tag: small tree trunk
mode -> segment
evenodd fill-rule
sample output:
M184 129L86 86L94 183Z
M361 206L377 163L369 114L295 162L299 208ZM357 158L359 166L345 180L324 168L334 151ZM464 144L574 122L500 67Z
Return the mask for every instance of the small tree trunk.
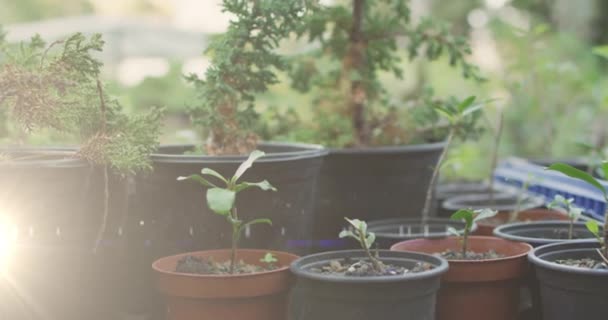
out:
M454 137L454 130L450 128L450 131L446 140L446 144L444 149L441 154L434 168L429 185L427 191L424 205L422 213L423 222L426 222L429 217L429 213L437 178L438 178L439 172L444 161L446 157L450 146Z
M490 204L494 206L494 182L493 175L495 170L497 166L499 148L503 130L504 114L500 111L499 118L495 139L495 143L492 154L492 158L490 170L489 182Z
M351 75L350 70L358 70L361 76L365 73L361 72L365 67L365 55L366 45L362 30L364 15L365 0L353 0L353 10L352 25L350 35L350 47L346 58L344 67L345 75L350 81L349 111L351 115L355 138L356 145L369 145L371 138L368 122L367 124L365 105L367 98L367 93L364 85L361 80L350 80Z

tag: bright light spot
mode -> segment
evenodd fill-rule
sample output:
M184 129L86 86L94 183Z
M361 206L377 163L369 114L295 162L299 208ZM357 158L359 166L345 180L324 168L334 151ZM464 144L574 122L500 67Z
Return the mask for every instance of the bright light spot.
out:
M118 68L118 75L119 81L125 85L130 86L136 85L142 81L147 77L160 77L165 75L169 72L170 66L168 61L164 58L142 57L135 57L131 58L127 58L121 62Z
M185 61L182 67L182 71L183 75L196 74L199 78L204 79L204 74L207 69L211 63L209 59L204 57L195 58L191 59Z
M468 14L467 19L468 23L474 28L482 28L488 23L489 19L488 15L485 10L481 9L474 9Z
M13 223L5 216L0 216L0 272L5 273L8 269L10 262L12 254L15 250L18 232L17 226Z
M524 30L529 30L531 22L529 16L517 9L511 6L507 6L501 10L499 14L500 18L507 23L519 29Z
M505 6L511 0L485 0L486 7L490 9L495 10L499 9Z

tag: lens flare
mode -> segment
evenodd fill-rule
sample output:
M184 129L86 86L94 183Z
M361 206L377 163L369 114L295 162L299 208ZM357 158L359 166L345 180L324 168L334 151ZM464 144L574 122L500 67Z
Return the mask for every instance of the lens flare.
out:
M12 254L15 250L17 239L17 227L8 217L4 216L0 216L0 272L4 273L8 270L11 260Z

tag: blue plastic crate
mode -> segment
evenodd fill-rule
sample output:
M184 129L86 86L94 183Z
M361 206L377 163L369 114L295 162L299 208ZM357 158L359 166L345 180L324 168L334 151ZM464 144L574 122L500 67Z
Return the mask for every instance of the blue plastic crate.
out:
M602 221L607 207L602 193L594 187L585 182L571 178L558 172L545 170L545 167L534 164L524 159L518 158L508 158L500 163L493 175L494 181L496 185L506 187L512 187L520 189L525 182L529 182L528 193L538 196L543 197L546 203L551 202L557 193L567 198L574 198L574 203L585 210L585 214ZM608 181L599 181L607 188L608 188Z

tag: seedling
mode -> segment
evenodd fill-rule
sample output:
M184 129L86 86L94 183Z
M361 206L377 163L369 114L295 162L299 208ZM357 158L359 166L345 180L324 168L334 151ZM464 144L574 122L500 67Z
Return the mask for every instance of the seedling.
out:
M497 213L497 211L489 209L469 210L471 209L461 209L454 213L451 217L452 220L465 221L465 227L461 234L460 232L453 228L449 228L448 231L458 237L461 237L462 250L461 253L463 258L465 257L468 250L468 238L473 226L477 221L495 216Z
M603 185L589 174L566 164L560 163L555 163L548 167L549 170L557 171L571 177L585 182L590 184L602 192L605 201L608 205L608 192ZM605 213L603 236L604 237L598 236L601 245L601 249L598 249L598 252L604 261L608 261L608 207ZM595 228L593 228L593 223L587 223L587 227L593 234L599 235L599 227L596 222ZM604 162L601 166L601 169L605 174L608 173L608 163Z
M213 212L221 216L225 217L232 227L232 239L230 269L230 273L233 274L235 270L237 246L242 233L248 227L257 224L265 224L272 225L271 220L264 218L256 219L246 222L242 221L239 217L235 206L236 198L238 193L252 187L256 187L266 191L277 191L267 180L259 182L237 182L241 177L253 164L258 159L266 154L261 151L255 150L249 156L237 169L234 175L229 179L225 178L219 173L209 168L203 168L200 175L196 174L185 177L178 177L178 181L188 180L192 180L208 188L206 194L206 198L208 206ZM220 181L224 186L220 187L203 176L212 177Z
M261 262L267 265L271 268L274 267L275 263L279 261L278 260L271 252L267 252L264 256L264 257L260 259L260 263Z
M573 230L574 222L579 219L582 214L583 210L575 205L573 204L574 200L573 198L566 199L561 195L555 195L554 200L548 204L548 208L560 211L566 213L569 219L570 223L569 222L568 239L572 240L573 236Z
M463 123L466 118L482 108L485 104L481 103L475 103L475 96L471 96L461 102L454 108L449 108L441 106L436 108L436 111L448 120L449 124L449 132L446 140L446 144L433 171L427 191L424 205L422 215L424 222L428 219L432 197L438 175L448 153L451 143L458 132L464 129Z
M377 257L372 254L370 249L375 241L375 233L367 231L367 226L366 222L358 219L350 219L345 217L345 220L350 224L351 228L341 231L339 235L340 238L344 238L349 237L354 239L358 241L361 247L365 252L373 267L376 272L382 273L384 270L383 264L379 261Z

